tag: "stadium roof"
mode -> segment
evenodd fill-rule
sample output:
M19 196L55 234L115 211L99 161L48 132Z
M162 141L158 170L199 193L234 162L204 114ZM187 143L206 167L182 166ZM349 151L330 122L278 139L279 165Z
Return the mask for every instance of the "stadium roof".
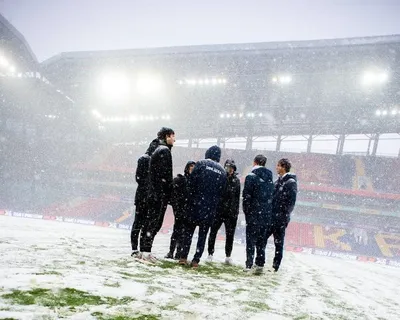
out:
M400 35L390 35L386 36L378 36L354 38L334 39L319 40L299 41L275 42L252 43L240 44L227 44L207 45L172 47L138 49L116 50L93 51L71 52L61 53L42 62L42 65L48 65L64 58L97 58L133 56L160 55L167 55L205 53L214 53L247 52L274 51L301 49L308 49L357 46L361 46L383 44L400 43Z
M38 65L38 61L30 46L24 37L5 17L0 14L0 39L1 49L5 50L4 49L12 54L12 59L18 64L17 68L21 69L23 67L29 69L24 71L32 71L36 69Z

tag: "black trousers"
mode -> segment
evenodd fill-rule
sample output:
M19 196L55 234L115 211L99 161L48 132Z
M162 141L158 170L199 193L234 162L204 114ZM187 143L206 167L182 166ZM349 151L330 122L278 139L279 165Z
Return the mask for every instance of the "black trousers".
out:
M225 226L226 239L225 246L225 253L226 257L230 257L232 252L235 232L237 223L237 217L222 217L218 215L214 220L212 224L208 241L208 251L209 255L213 255L215 250L215 243L217 234L223 223Z
M255 264L260 267L264 267L265 263L265 251L267 238L265 237L266 235L267 227L258 225L246 225L246 253L247 257L246 262L246 268L250 268L253 266L255 250L256 250L256 255Z
M266 244L271 234L274 237L275 253L273 261L273 267L276 271L279 269L283 256L284 241L287 224L283 224L279 224L273 225L269 227L266 233Z
M146 203L142 203L138 205L137 204L136 209L135 216L131 231L131 236L130 234L131 240L131 246L133 251L136 251L138 248L139 235L144 223L146 215L147 207Z
M156 235L160 230L162 226L164 219L165 213L167 208L168 200L167 198L161 198L160 200L156 201L152 199L148 199L148 208L147 213L144 219L143 225L140 236L140 252L151 252L152 246Z
M182 246L181 247L180 243L182 240L184 228L184 214L180 212L176 212L174 217L174 221L173 232L171 236L169 254L173 256L175 249L177 249L176 254L176 258L180 258L180 253Z
M190 249L194 232L197 226L199 227L198 241L197 242L196 252L194 256L193 261L199 263L201 258L204 251L207 235L210 228L210 223L206 221L207 222L194 222L187 220L184 224L181 246L180 253L180 258L187 259Z

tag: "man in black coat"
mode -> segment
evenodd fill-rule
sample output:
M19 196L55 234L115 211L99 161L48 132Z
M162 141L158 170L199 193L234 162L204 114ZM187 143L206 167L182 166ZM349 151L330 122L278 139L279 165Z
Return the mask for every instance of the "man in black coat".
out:
M272 267L274 272L277 272L280 266L283 256L283 252L285 231L290 221L290 215L294 208L297 196L297 179L296 175L290 173L291 165L290 161L285 158L278 160L276 168L279 178L275 183L273 197L273 205L272 212L273 212L271 224L266 234L266 240L272 235L274 236L275 254Z
M163 223L165 212L171 195L173 176L173 169L171 149L175 141L175 134L172 129L163 127L158 133L159 143L158 147L151 156L149 166L149 179L148 202L148 208L147 213L140 237L140 244L141 258L148 262L155 263L157 260L151 253L154 238L161 228Z
M225 262L227 264L232 264L231 254L232 252L235 232L239 213L240 191L240 182L236 172L237 169L234 160L228 159L225 163L225 169L227 173L227 183L220 202L217 208L216 216L212 225L208 241L208 251L209 255L208 260L211 261L215 250L215 243L217 234L223 223L224 223L225 227L226 240L225 245L225 253L226 257Z
M135 257L139 254L138 247L138 241L141 228L142 230L143 224L147 213L147 202L148 188L149 184L148 177L150 158L153 153L159 145L159 139L154 139L150 144L145 154L140 157L137 162L137 167L135 177L136 181L138 185L135 195L134 203L136 208L135 214L135 218L132 226L131 233L131 240L132 252L131 256Z
M168 253L164 258L170 259L174 259L174 252L177 247L180 248L180 245L177 246L178 242L181 241L183 229L183 224L187 217L187 212L188 190L187 181L196 163L195 161L188 161L185 167L184 171L184 175L179 174L174 178L172 186L172 191L170 203L172 205L174 216L174 221L173 232L171 236L170 244L170 248ZM180 254L177 249L175 259L179 259Z
M246 177L243 192L243 209L246 221L246 269L243 271L251 271L253 265L255 248L257 254L255 259L256 273L262 273L265 262L266 235L268 223L270 223L272 212L273 178L271 171L265 167L267 159L264 155L257 155L254 159L253 164L254 166L252 170Z
M217 146L212 146L206 151L205 158L197 162L188 180L189 193L188 206L188 218L185 223L181 255L179 264L187 264L187 258L189 253L193 235L197 226L199 226L199 233L196 252L191 264L193 268L197 268L204 250L207 234L216 214L216 210L226 183L226 173L224 169L219 163L221 155L221 149Z

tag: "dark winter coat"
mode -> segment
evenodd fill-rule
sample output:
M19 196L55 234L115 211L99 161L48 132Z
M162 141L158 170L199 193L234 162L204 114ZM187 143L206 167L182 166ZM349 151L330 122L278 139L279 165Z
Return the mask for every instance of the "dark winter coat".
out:
M135 206L139 206L142 203L146 203L147 199L149 183L149 169L150 157L154 152L159 144L159 139L154 139L150 144L145 154L140 157L137 162L137 166L135 175L135 179L138 185L135 196L135 203L134 201Z
M206 151L206 157L209 156L210 158L201 160L197 162L188 180L189 194L189 200L188 204L189 214L189 219L194 223L200 223L211 224L214 219L219 201L221 200L222 193L226 184L226 173L223 167L215 161L220 159L220 150L218 151L216 147L212 147Z
M186 165L184 171L184 175L178 174L173 180L172 187L172 191L170 203L172 205L175 217L183 218L187 213L188 195L188 185L187 181L190 174L188 168L196 163L193 161L189 161Z
M240 195L240 190L241 188L239 179L236 172L234 172L233 175L227 175L227 182L222 195L221 200L218 206L217 211L217 215L223 218L228 218L237 219L239 213Z
M149 166L149 189L148 196L152 201L169 200L172 188L173 174L173 169L171 149L173 147L169 145L161 139L159 145L151 156Z
M297 178L295 174L287 173L284 177L280 177L275 183L273 197L273 223L280 226L283 225L287 226L290 220L290 215L294 208L296 202L297 194Z
M253 169L246 177L243 192L243 209L245 216L247 225L253 225L266 226L271 223L272 211L272 199L274 187L272 173L269 169L259 166Z

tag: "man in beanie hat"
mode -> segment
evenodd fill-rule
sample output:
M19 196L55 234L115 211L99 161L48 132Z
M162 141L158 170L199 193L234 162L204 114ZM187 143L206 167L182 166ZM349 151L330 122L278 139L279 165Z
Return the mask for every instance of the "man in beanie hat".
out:
M154 264L157 260L151 253L154 238L161 228L163 223L165 213L171 194L173 178L173 169L171 149L175 141L175 132L170 128L162 127L158 133L159 144L157 148L151 156L149 166L149 179L148 202L148 208L147 213L140 237L140 243L141 259Z
M232 264L231 253L232 253L234 238L239 211L240 193L240 182L236 172L237 169L234 160L228 159L225 163L225 169L227 173L227 184L225 188L220 202L217 209L217 213L211 228L208 244L208 251L209 255L208 259L211 263L215 248L215 242L218 231L224 223L225 227L226 240L225 245L225 253L226 255L225 264Z
M192 261L192 266L196 269L204 250L207 234L216 214L216 210L226 184L226 174L224 169L219 163L221 155L221 149L217 146L212 146L206 152L204 159L197 162L188 180L189 197L188 202L188 218L185 224L182 245L180 264L187 264L187 258L189 253L193 235L197 226L199 226L199 233L196 252Z

